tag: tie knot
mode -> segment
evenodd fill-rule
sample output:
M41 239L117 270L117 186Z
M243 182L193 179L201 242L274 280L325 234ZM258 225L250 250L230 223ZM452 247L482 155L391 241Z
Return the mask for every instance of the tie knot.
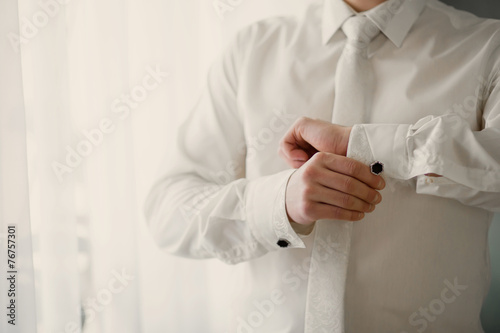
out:
M363 16L358 15L356 16L352 16L346 20L342 26L342 29L346 35L349 41L355 42L360 47L367 47L368 45L380 32L379 28L367 17L363 15Z

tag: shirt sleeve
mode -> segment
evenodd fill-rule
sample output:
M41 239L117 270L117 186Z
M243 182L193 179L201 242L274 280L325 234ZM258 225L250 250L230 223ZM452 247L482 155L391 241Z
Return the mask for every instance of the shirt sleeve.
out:
M145 213L151 233L158 245L169 253L190 258L217 258L229 264L233 264L259 257L270 251L278 250L285 246L289 248L303 248L305 245L288 220L285 208L285 195L286 185L293 169L254 179L245 178L246 143L244 133L244 122L238 107L238 93L239 73L245 57L241 45L248 44L241 32L212 66L208 74L206 86L191 114L178 130L178 140L167 155L161 178L152 189L145 203Z
M367 164L377 161L384 163L384 177L389 180L389 184L395 180L403 181L414 180L417 193L432 195L455 199L467 205L478 207L491 211L500 211L500 89L498 69L489 81L488 96L482 110L482 129L474 130L469 122L458 114L451 114L424 117L414 124L369 124L355 125L352 130L347 154ZM444 176L442 177L429 177L424 175L432 173Z

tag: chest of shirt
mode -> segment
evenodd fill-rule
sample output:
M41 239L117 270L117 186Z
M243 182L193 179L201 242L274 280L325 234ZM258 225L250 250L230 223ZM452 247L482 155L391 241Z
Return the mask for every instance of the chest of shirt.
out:
M246 64L241 73L242 78L238 96L238 108L243 117L247 144L247 160L250 177L276 172L286 168L276 153L280 138L299 116L305 116L331 121L336 89L335 84L336 67L344 45L342 33L337 33L326 46L315 40L304 41L285 47L278 44L269 44L256 49L248 57ZM403 47L397 48L383 35L378 36L370 47L370 57L376 79L373 95L373 100L366 123L414 124L421 118L431 115L438 116L449 113L457 113L469 123L472 129L479 130L482 125L482 111L488 75L485 71L485 60L466 47L447 48L432 39L425 39L417 33L408 37Z

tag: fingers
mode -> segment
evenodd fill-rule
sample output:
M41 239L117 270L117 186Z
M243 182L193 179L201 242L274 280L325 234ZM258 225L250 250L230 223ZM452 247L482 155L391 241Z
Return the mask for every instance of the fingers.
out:
M371 204L354 196L347 193L334 190L330 188L324 187L320 185L319 188L310 195L310 200L315 202L322 203L338 207L352 211L363 212L371 212L375 210L375 204Z
M288 151L288 158L289 158L294 161L303 162L305 163L309 158L308 154L303 150L298 148L292 148L292 149Z
M312 157L324 163L325 167L334 172L343 174L355 178L374 189L382 190L385 186L385 181L381 176L372 174L368 166L356 160L338 155L319 152ZM348 184L345 186L353 186Z
M309 220L315 221L321 219L328 219L348 221L358 221L364 218L365 214L361 212L348 210L343 208L322 203L312 203L309 208L304 208L305 215Z
M279 148L279 154L287 163L293 167L299 166L303 164L318 151L302 137L302 131L304 127L310 119L302 117L295 122L280 141Z
M347 148L351 130L351 128L337 125L326 121L301 117L294 123L281 140L279 150L280 154L289 165L293 165L302 164L308 160L319 151L323 152L332 153L345 156L347 152Z
M290 157L286 156L285 155L284 151L281 149L279 149L278 153L281 158L284 159L287 164L291 167L295 169L297 169L307 162L307 158L305 159L299 157L295 159L291 159Z
M308 225L319 219L332 219L352 221L357 221L363 218L365 213L373 212L376 204L380 203L382 199L377 189L384 189L385 183L382 177L371 174L369 167L355 160L333 154L320 152L316 154L303 165L291 176L287 185L285 199L288 216L296 223Z
M311 146L306 147L307 143L305 143L301 146L294 142L288 141L286 137L285 137L280 143L279 151L279 155L285 160L287 164L295 168L297 168L301 165L305 163L312 156L318 151Z
M364 202L372 204L377 204L381 202L382 198L378 191L360 181L355 178L343 174L332 172L328 172L328 170L323 170L317 179L318 179L319 184L331 189L335 189L343 193L349 194L364 201Z

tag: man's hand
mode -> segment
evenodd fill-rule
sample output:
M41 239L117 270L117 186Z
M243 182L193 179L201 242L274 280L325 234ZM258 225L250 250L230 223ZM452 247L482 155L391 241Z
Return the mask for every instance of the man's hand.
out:
M308 225L319 219L332 219L352 221L357 221L363 218L365 212L371 212L375 209L375 205L381 202L382 198L376 189L381 190L386 186L382 177L374 175L370 172L369 167L353 159L330 153L318 152L313 156L290 177L286 192L286 208L289 219L299 224Z
M325 121L317 120L305 117L301 117L295 122L285 135L280 142L279 155L285 159L288 164L294 168L300 167L317 152L326 152L335 154L345 156L347 152L347 146L349 139L351 128L333 124Z

